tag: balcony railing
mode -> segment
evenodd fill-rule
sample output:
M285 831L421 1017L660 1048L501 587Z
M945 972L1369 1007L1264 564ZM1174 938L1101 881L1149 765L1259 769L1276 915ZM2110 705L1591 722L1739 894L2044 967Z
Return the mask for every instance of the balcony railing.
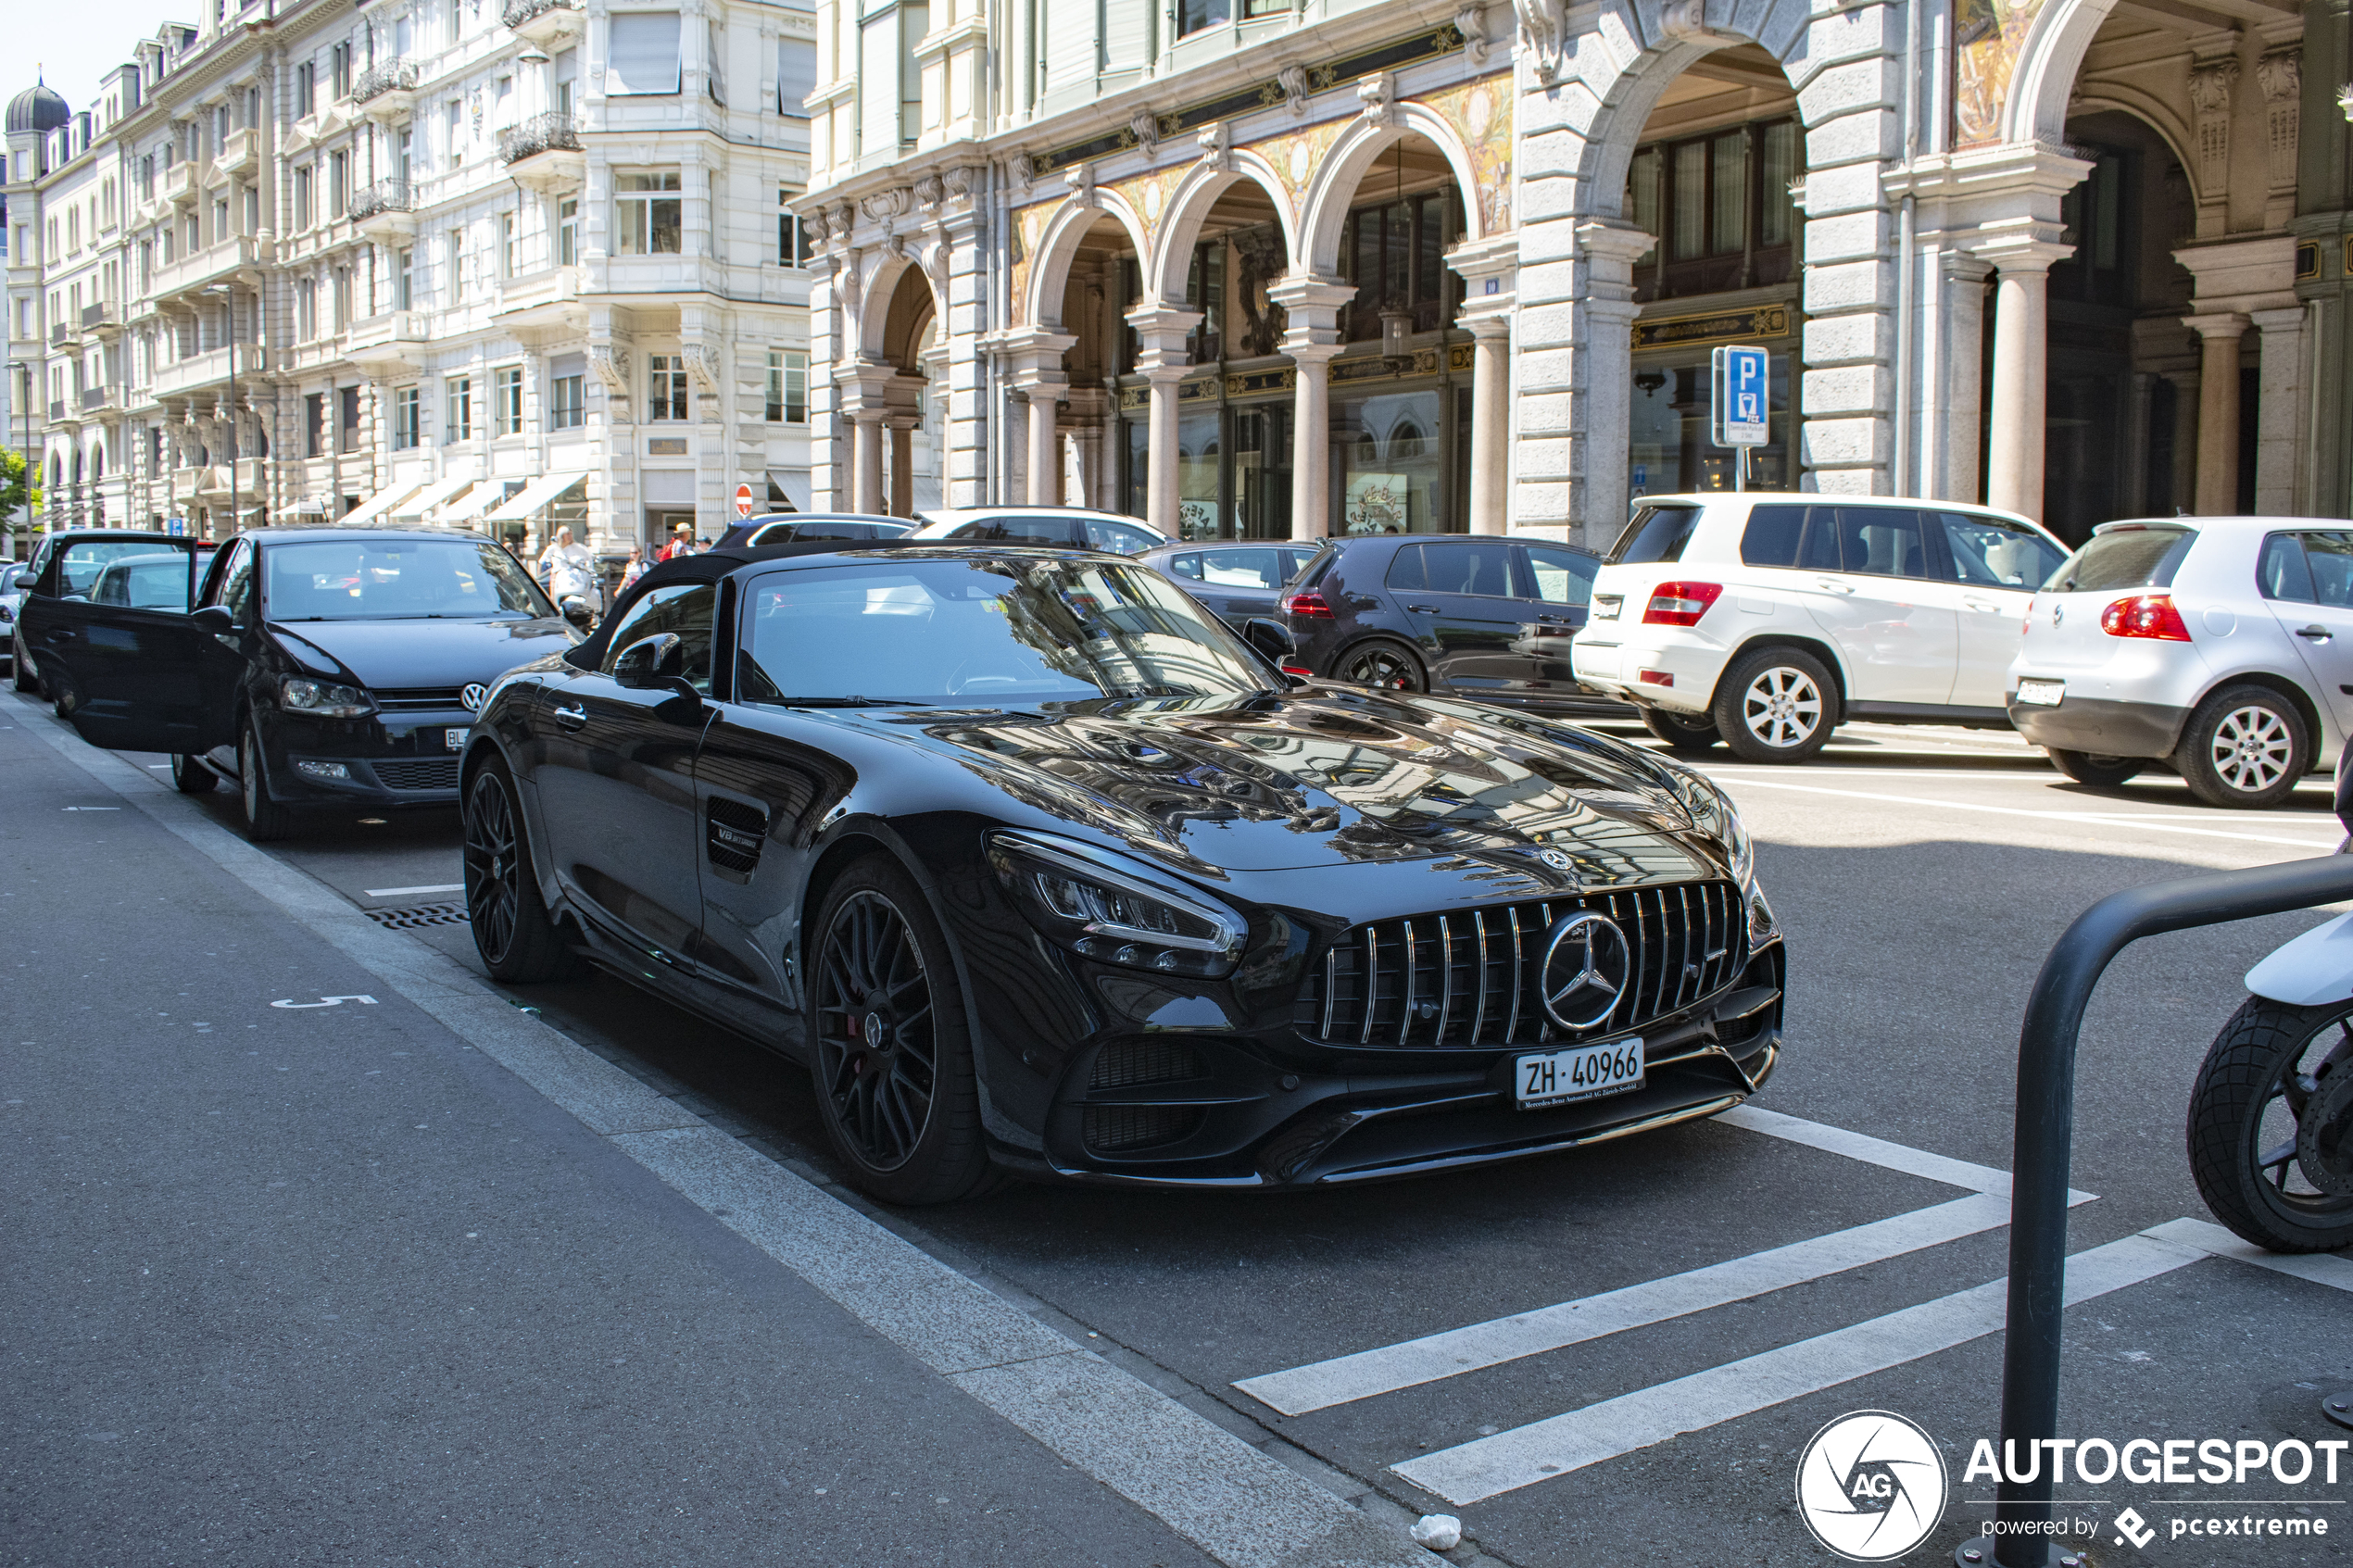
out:
M413 210L413 192L409 181L397 179L384 179L360 188L353 194L348 210L348 217L356 222L385 212L408 212Z
M52 399L49 405L49 419L54 421L65 420L68 405L64 399Z
M351 96L354 102L363 104L387 92L414 90L418 78L418 69L415 62L406 59L392 59L371 67L360 74L352 88Z
M502 162L510 165L541 152L557 149L579 151L582 145L574 121L569 114L547 112L530 117L518 125L499 132L499 156Z
M80 326L85 331L119 324L114 313L114 305L112 301L100 301L82 307L80 316Z
M502 19L504 25L511 30L520 28L535 19L550 12L579 9L579 0L511 0L504 8Z
M85 412L108 407L112 398L112 388L101 385L84 388L81 393L80 401L81 408Z
M52 346L62 346L71 342L76 333L76 329L69 323L61 321L52 325L49 340Z

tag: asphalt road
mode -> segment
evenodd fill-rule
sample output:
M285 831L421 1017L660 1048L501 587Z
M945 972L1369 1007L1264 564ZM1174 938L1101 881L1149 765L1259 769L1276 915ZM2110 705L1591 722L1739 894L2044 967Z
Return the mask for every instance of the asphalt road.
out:
M599 1125L549 1058L475 1034L396 958L409 939L479 972L457 902L454 818L333 822L245 861L220 849L229 800L172 797L151 757L121 754L107 782L83 772L44 709L0 703L0 766L18 812L0 902L14 916L18 1043L0 1055L14 1267L0 1276L12 1407L0 1549L16 1562L1390 1562L1338 1540L1394 1541L1422 1511L1463 1517L1462 1562L1827 1563L1792 1502L1796 1455L1825 1421L1867 1407L1918 1421L1945 1452L1954 1502L1911 1562L1944 1562L1989 1512L1990 1484L1962 1475L1974 1441L1997 1435L2003 1223L2018 1019L2041 957L2074 912L2120 886L2331 851L2340 836L2320 784L2271 813L2212 812L2163 773L2103 793L2069 784L2007 734L1856 726L1805 768L1702 761L1741 802L1791 951L1788 1049L1756 1111L1554 1159L1365 1190L1266 1198L1021 1188L950 1210L878 1213L835 1185L803 1079L756 1047L608 978L514 992L579 1060L646 1091L877 1241L1051 1334L1114 1382L1037 1403L937 1353L922 1311L874 1299L746 1217L751 1209ZM2068 1313L2061 1433L2081 1437L2322 1440L2321 1393L2353 1385L2345 1325L2353 1260L2323 1259L2303 1278L2221 1255L2181 1148L2188 1083L2255 959L2322 916L2309 913L2162 937L2127 952L2096 997L2083 1033L2070 1244L2076 1280L2106 1287ZM2095 1562L2251 1564L2353 1562L2353 1455L2337 1482L2066 1486ZM2330 1522L2326 1537L2168 1539L2169 1520L2218 1512ZM2114 1538L2126 1505L2159 1526L2145 1553ZM335 937L355 907L406 936ZM366 992L378 1001L292 1011L268 1002ZM1165 1417L1166 1444L1115 1440Z

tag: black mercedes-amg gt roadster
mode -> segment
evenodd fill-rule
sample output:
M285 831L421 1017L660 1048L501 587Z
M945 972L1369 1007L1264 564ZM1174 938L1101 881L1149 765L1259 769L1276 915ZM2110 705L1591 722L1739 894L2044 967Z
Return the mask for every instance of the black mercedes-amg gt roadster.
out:
M463 751L466 898L482 957L501 980L552 980L590 960L774 1047L812 1073L823 1120L856 1182L884 1200L925 1204L975 1194L1002 1174L1235 1189L1345 1183L1539 1154L1723 1111L1759 1087L1780 1051L1783 950L1734 807L1711 783L1649 754L1565 723L1454 700L1300 681L1278 672L1288 633L1263 621L1239 637L1148 567L1074 548L817 543L689 556L649 571L587 642L510 672L497 684Z

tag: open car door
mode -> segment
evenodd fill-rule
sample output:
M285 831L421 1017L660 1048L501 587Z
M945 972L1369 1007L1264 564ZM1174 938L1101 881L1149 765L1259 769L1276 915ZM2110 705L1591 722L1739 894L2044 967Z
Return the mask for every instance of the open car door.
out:
M170 539L157 544L185 555L184 590L169 596L132 591L104 602L71 598L55 606L46 668L69 721L85 741L105 748L197 755L231 741L230 718L242 659L242 630L209 622L228 619L219 608L201 621L188 611L206 565L196 554L196 542Z

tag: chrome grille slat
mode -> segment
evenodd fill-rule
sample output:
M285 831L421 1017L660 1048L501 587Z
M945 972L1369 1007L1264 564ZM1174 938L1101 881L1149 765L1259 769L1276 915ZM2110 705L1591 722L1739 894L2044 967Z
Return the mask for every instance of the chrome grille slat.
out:
M1468 1043L1476 1047L1483 1030L1489 986L1489 951L1483 911L1474 910L1472 915L1478 955L1478 973L1474 1016Z
M1412 920L1403 922L1403 990L1398 1031L1398 1044L1402 1046L1407 1043L1416 1008L1416 960L1415 934Z
M1677 900L1682 919L1678 944L1678 961L1676 972L1675 1005L1679 1008L1684 1004L1690 985L1697 978L1692 964L1692 910L1688 886L1677 888Z
M1373 1032L1378 1004L1378 926L1368 925L1362 928L1365 946L1365 975L1363 991L1363 1020L1360 1044L1368 1044Z
M1440 1010L1433 1042L1442 1045L1451 1018L1453 991L1453 947L1451 917L1441 914L1439 922L1441 974Z
M1504 1031L1504 1038L1507 1043L1516 1035L1522 997L1523 976L1523 941L1518 910L1516 907L1510 910L1509 927L1512 946L1512 969L1510 1010Z
M1334 1011L1338 992L1337 974L1339 949L1336 944L1326 955L1323 1007L1320 1037L1329 1039L1332 1035Z

